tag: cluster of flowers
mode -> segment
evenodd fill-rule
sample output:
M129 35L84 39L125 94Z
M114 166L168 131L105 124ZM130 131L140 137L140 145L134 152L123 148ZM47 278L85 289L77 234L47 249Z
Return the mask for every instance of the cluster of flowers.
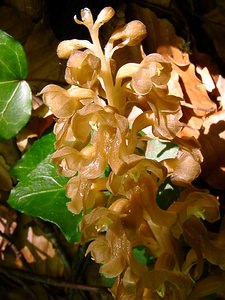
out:
M213 292L222 290L225 265L225 230L221 230L218 234L209 233L203 221L214 222L220 218L219 201L207 192L193 187L191 183L200 173L201 154L195 139L179 139L178 134L181 129L180 119L182 115L180 103L181 99L173 95L168 88L172 70L171 64L158 53L144 55L140 42L147 36L146 28L142 22L135 20L116 29L102 48L99 38L99 28L114 16L114 10L110 7L105 7L99 14L95 22L90 10L86 8L81 11L81 20L75 19L76 23L86 26L90 33L91 41L74 39L61 42L57 50L59 58L68 59L64 80L70 85L67 89L52 84L45 87L42 91L44 103L48 106L57 119L54 129L56 137L56 151L52 156L52 160L57 166L59 174L70 178L66 187L67 195L71 200L68 204L68 209L77 214L84 212L81 224L82 242L90 242L86 253L90 253L96 262L101 264L100 272L109 277L115 277L115 282L111 290L116 299L198 299ZM153 140L171 141L180 147L175 156L160 161L148 158L148 143ZM161 209L156 200L159 188L168 177L176 185L183 187L178 199L169 205L167 209ZM123 56L131 47L140 52L140 62L129 62L122 65L116 59L116 55L123 47ZM133 249L141 244L154 259L148 264L143 264L135 258ZM211 274L206 278L202 278L205 261L216 266L217 274Z

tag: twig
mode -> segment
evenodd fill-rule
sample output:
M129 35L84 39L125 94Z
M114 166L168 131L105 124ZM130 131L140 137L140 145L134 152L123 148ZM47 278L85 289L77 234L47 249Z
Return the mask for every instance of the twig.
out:
M30 268L30 267L26 260L25 259L23 255L17 248L15 244L11 241L10 237L1 231L0 232L0 236L6 241L8 246L9 246L15 255L17 259L18 258L20 260L24 267L28 268L29 270Z
M85 257L85 253L87 248L87 245L82 245L80 244L77 249L76 254L72 257L74 258L72 262L72 280L76 280L75 279L79 282L82 281L86 267L87 261L87 257ZM74 291L75 290L70 290L70 293L68 293L68 300L69 300L73 299ZM83 291L79 291L79 295L81 298L82 299L86 299L86 293Z
M67 270L68 274L71 274L71 270L70 263L64 251L64 250L58 240L56 234L53 230L52 224L47 223L40 219L36 218L35 217L35 221L36 225L40 227L44 234L52 244L57 253L62 261L66 270Z
M1 266L0 271L0 273L11 276L18 277L18 278L30 281L41 283L46 285L50 285L58 287L74 289L82 290L90 292L99 293L107 293L107 292L106 288L99 286L88 285L77 283L70 282L55 278L44 275L35 274L21 269L17 269L9 267L3 266Z
M30 288L17 274L13 274L12 272L8 272L7 267L1 265L0 268L0 274L1 272L4 276L4 277L9 279L12 284L12 282L13 280L16 284L21 286L24 290L25 291L34 299L38 299L36 294Z
M0 235L7 243L7 244L12 250L16 257L20 259L21 261L22 255L21 253L12 242L8 236L9 235L7 235L1 231L0 230Z
M180 100L180 104L185 107L190 108L194 110L202 111L210 113L210 112L214 111L214 108L209 108L209 109L201 107L196 107L190 103L188 103L182 100L181 102Z

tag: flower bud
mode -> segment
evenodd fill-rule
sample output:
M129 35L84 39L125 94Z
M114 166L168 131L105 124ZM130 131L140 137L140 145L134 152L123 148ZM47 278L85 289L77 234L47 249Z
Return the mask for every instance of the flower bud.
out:
M111 7L104 7L106 8L102 9L98 16L96 22L94 23L98 24L99 27L105 23L106 23L114 16L115 12L113 8Z
M117 29L112 35L110 39L111 41L120 40L120 39L127 42L125 43L130 46L133 46L138 44L146 37L147 33L146 27L145 26L142 22L138 20L135 20L130 22L121 28Z
M86 8L85 8L81 10L81 17L84 24L88 27L93 26L93 17L91 12L90 9Z
M83 40L73 39L71 40L65 40L59 43L58 47L57 48L57 54L59 58L68 59L73 51L85 48L92 49L92 46L90 42L86 40Z
M91 12L90 9L86 8L85 8L81 10L81 17L82 21L78 19L76 15L74 16L74 20L77 24L86 26L89 30L90 29L92 28L94 23L93 21L93 17Z

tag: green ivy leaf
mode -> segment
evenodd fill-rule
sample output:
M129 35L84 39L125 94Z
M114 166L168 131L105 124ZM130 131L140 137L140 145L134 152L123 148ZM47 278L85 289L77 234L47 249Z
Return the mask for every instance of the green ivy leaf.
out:
M147 147L146 152L145 154L146 158L152 159L157 161L161 161L165 159L175 158L179 148L178 145L175 144L171 142L165 142L158 140L151 140L147 142Z
M10 171L11 176L15 178L19 181L23 181L29 173L31 173L47 156L55 151L54 146L55 139L55 135L51 132L51 133L44 135L34 143L32 147L30 147L20 160L17 163Z
M55 224L61 229L68 241L73 242L79 241L80 237L80 232L78 226L82 216L73 214L67 209L66 203L70 200L66 196L64 187L68 180L68 179L57 174L55 166L50 163L50 155L54 150L54 134L51 133L44 136L34 143L34 144L27 152L12 170L11 175L16 176L19 181L16 187L12 189L8 202L13 208L23 213L49 221Z
M12 37L0 29L0 101L0 140L9 139L15 135L23 128L30 118L32 105L32 94L29 85L24 79L26 78L28 69L27 64L26 55L21 44Z

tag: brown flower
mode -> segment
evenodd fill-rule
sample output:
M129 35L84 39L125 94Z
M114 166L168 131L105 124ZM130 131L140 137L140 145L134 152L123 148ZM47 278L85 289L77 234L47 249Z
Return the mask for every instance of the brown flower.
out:
M91 53L90 52L77 50L77 51L72 52L67 62L67 66L65 74L65 79L69 84L78 86L86 88L92 88L95 83L96 83L99 71L100 71L101 66L101 62L99 58L95 56Z
M89 242L88 249L95 261L101 264L100 270L106 277L116 277L112 292L116 299L155 299L191 299L193 284L192 278L199 280L202 276L204 259L221 270L225 270L225 246L223 225L218 233L209 232L203 222L216 222L220 217L218 199L207 192L196 189L191 186L192 182L200 173L200 165L202 158L198 143L193 139L184 140L178 137L181 127L182 110L180 105L181 99L172 93L168 86L172 73L172 64L161 55L156 53L145 55L141 49L140 43L147 34L145 26L142 22L136 20L117 28L108 39L103 50L99 38L99 28L111 19L115 12L111 7L105 7L94 22L90 9L86 8L81 11L81 21L75 15L75 22L88 28L91 37L90 41L75 39L61 42L57 50L59 58L68 58L65 79L70 86L66 89L53 85L46 86L41 92L44 101L57 119L54 130L56 136L55 151L52 156L52 161L57 167L58 173L71 178L66 185L66 196L72 200L66 204L69 210L76 214L83 212L83 218L80 224L82 235L81 242ZM163 159L159 162L148 158L149 149L146 144L153 139L158 139L177 144L178 148L175 157ZM159 187L169 177L174 185L182 186L184 190L167 209L163 209L157 204ZM117 68L117 49L127 50L126 46L135 46L135 51L139 52L138 58L121 66L120 61ZM145 247L154 258L154 263L145 265L138 261L133 254L134 248L140 245ZM221 278L212 277L212 281L222 291ZM195 300L200 294L200 288L196 285L193 294ZM202 280L199 286L204 287L206 281Z
M67 90L60 87L52 84L47 86L39 93L43 95L43 100L45 104L49 107L53 114L58 118L66 118L70 117L79 109L83 106L82 104L82 100L89 99L93 101L96 96L94 92L90 89L78 88L80 87L73 86L71 87Z

